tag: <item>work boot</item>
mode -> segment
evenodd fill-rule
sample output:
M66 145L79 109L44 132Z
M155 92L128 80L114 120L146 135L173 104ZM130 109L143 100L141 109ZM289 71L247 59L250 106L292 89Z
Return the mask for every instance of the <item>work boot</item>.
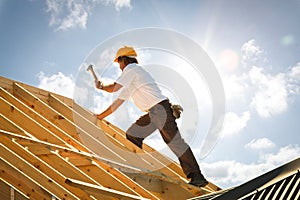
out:
M189 177L191 178L191 182L190 180L189 184L199 187L203 187L207 185L209 183L204 177L201 173L192 173Z

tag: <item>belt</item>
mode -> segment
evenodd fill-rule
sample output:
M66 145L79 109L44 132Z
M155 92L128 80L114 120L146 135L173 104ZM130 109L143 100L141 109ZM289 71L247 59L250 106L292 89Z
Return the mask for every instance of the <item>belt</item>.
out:
M163 105L165 103L169 103L169 99L166 99L158 103L152 107L148 110L149 112L153 111L156 107L158 105Z

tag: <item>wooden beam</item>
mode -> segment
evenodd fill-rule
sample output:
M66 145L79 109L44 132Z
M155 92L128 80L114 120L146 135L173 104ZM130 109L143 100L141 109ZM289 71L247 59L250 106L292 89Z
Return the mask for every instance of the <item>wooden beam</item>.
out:
M133 181L128 177L126 177L126 181L122 181L125 179L125 174L120 174L120 172L116 173L111 173L116 171L111 166L108 171L108 167L109 166L103 166L106 168L103 168L95 162L94 161L92 165L79 166L78 168L79 168L86 174L93 177L93 179L99 182L101 182L101 186L107 188L116 190L130 194L138 196L141 196L153 199L157 199L158 198L148 191L145 191L145 188L141 189L141 186L134 183L135 187L130 187L133 185ZM114 181L110 180L106 178L106 174L101 173L102 168L107 170L106 172L109 173L115 177ZM115 186L115 185L119 185L121 182L126 188L121 189L116 187ZM117 177L118 176L122 176L120 179L115 178Z
M163 181L163 180L153 177L149 178L148 176L144 176L143 174L130 174L129 176L134 180L145 188L153 193L161 199L166 200L171 200L176 199L181 200L185 200L189 198L195 197L196 195L175 183Z
M6 116L5 117L9 119L19 126L27 132L38 138L43 141L47 141L52 143L57 144L63 145L65 143L60 138L54 135L49 131L35 121L20 110L15 106L1 97L0 98L0 103L1 113Z
M36 183L32 180L27 177L22 171L17 169L13 166L12 166L7 162L1 158L0 161L0 171L1 179L2 179L9 184L23 193L27 198L36 199L51 199L52 196L48 191L41 187ZM1 199L9 199L4 197L2 193L1 194Z
M58 152L56 153L44 155L39 155L38 157L51 166L57 171L64 175L66 177L68 177L84 181L84 182L88 182L93 184L100 185L100 184L91 177L84 173L66 159L65 159L58 154Z
M124 173L124 172L128 171L128 169L120 168L123 170L118 169L118 167L112 167L105 163L99 161L99 159L92 160L97 163L100 167L104 169L118 180L123 183L124 183L133 190L137 192L140 196L151 199L160 199L151 192L147 190Z
M1 143L18 155L23 158L26 162L45 175L49 177L58 184L66 189L76 196L81 199L91 200L91 198L84 192L80 190L76 190L75 188L70 187L66 184L64 183L65 177L62 173L56 170L46 162L41 159L37 156L35 155L26 148L22 146L16 142L14 142L9 138L3 135L0 135L1 141ZM42 151L47 148L40 147L41 151ZM49 154L51 154L51 151L49 151ZM31 176L31 173L27 175Z
M68 178L67 180L66 178L66 183L74 187L77 187L89 192L92 195L96 194L96 195L100 193L111 198L116 198L124 200L139 200L146 199L141 197L140 197L122 192L115 190L114 190L88 183L73 179Z
M79 141L80 141L78 136L76 127L72 122L50 107L43 101L37 97L32 94L24 88L20 86L21 85L15 83L13 89L14 87L14 95L24 102L26 104L31 108L51 122L64 131L69 134L69 136Z
M19 170L20 170L25 174L30 177L30 179L36 182L41 187L45 190L59 198L64 199L68 198L71 199L80 199L67 190L51 178L37 169L37 168L28 163L28 162L18 155L1 143L0 146L0 155L2 158L4 160Z
M56 110L61 113L69 119L73 121L75 116L75 123L76 121L81 122L83 122L87 124L91 124L99 128L97 124L97 120L95 116L89 111L83 108L77 104L73 102L73 108L71 108L58 99L55 95L51 94L49 95L49 99L48 101L50 106ZM129 141L125 139L126 140L119 140L115 137L119 135L114 135L108 134L104 131L103 135L106 135L110 142L122 149L126 151L143 153L143 151L134 145ZM103 128L102 126L101 129Z
M97 155L72 149L71 149L57 145L42 141L38 140L37 139L19 135L9 132L2 130L0 130L0 136L4 136L9 138L15 141L20 144L21 144L29 148L30 150L30 146L35 145L42 145L42 146L50 151L54 151L59 152L59 154L65 157L67 157L71 154L75 154L87 159L93 159L93 161L97 160L112 166L119 170L123 171L127 171L136 172L136 173L141 172L141 170L137 168L132 167L132 166L119 163Z
M179 186L187 191L194 194L194 195L198 196L206 194L211 193L211 190L205 187L202 187L202 188L194 186L182 181L166 176L159 174L161 173L156 173L150 172L152 173L142 173L138 174L138 176L149 177L149 179L155 179L159 180ZM133 174L134 177L137 174Z
M93 165L93 163L92 158L89 158L85 157L75 154L70 153L58 152L61 156L68 160L68 162L69 162L76 166L76 167L87 166Z
M25 130L24 130L20 127L15 124L10 120L7 118L1 113L0 114L0 129L10 132L11 132L21 135L26 136L26 135L28 136Z
M42 126L44 127L57 136L62 139L67 143L82 151L88 151L85 146L84 146L79 142L72 137L70 135L47 119L43 116L38 113L33 109L32 109L21 101L5 90L1 88L0 89L0 96L15 106L27 115L33 119ZM14 132L16 131L12 131L10 132Z
M101 131L101 134L98 135L94 138L97 138L105 136L106 139L115 146L124 150L128 150L126 146L121 143L113 138L110 137L110 135L106 135L101 129L99 131L99 127L95 126L97 124L97 120L96 117L93 117L92 121L87 120L84 116L80 115L76 110L71 108L58 99L55 95L49 94L49 98L48 102L51 107L77 125L86 131L87 130L87 126L93 126L94 130L95 129L95 127L97 132Z
M50 92L24 83L6 78L7 77L0 76L0 87L5 89L6 90L11 93L13 93L14 90L13 85L16 84L20 85L32 94L40 99L45 102L47 101L49 93L50 94L54 94ZM62 96L58 94L55 94L58 98L69 106L72 106L73 102L73 100L69 98Z
M2 76L0 76L0 87L3 88L8 91L12 93L13 91L13 86L12 88L13 82L13 80L6 78Z
M69 119L69 120L74 122L74 120L73 115L75 110L71 109L73 108L64 103L54 95L53 94L49 94L48 96L48 100L47 102L49 105L50 106L58 112L62 114Z

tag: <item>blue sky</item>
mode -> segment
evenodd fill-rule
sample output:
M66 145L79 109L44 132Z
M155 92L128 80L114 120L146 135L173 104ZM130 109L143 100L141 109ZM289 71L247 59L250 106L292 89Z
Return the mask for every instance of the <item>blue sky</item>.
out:
M216 145L209 155L204 158L200 158L200 146L193 142L192 147L200 163L201 168L208 179L225 188L242 183L293 159L299 157L300 153L299 117L300 105L300 0L282 1L278 0L226 1L216 0L212 1L192 0L187 1L105 0L86 1L82 0L55 1L51 0L0 0L0 28L1 32L0 43L0 75L12 79L59 93L71 97L78 70L91 51L99 44L111 37L136 28L157 27L176 31L190 38L201 46L213 61L223 81L226 99L226 111L223 131ZM112 96L102 95L97 100L108 103ZM154 145L159 143L160 138L154 137L148 142Z

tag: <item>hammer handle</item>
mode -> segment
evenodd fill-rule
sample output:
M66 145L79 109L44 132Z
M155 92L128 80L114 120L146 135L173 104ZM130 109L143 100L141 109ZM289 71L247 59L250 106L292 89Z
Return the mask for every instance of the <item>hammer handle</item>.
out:
M90 67L89 68L90 72L91 71L95 81L98 81L98 78L93 68L93 66L92 66Z
M91 71L96 82L97 80L98 82L98 78L95 72L94 71L92 67L91 70Z

